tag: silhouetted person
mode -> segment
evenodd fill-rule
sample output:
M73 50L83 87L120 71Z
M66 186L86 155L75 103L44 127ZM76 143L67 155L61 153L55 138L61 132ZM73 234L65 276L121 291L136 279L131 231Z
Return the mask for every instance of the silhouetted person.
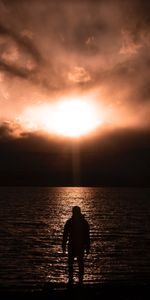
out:
M84 269L84 252L89 253L90 247L89 225L84 216L81 212L80 207L76 206L74 206L72 210L72 218L68 219L64 227L63 238L62 247L64 254L66 250L66 245L68 241L68 262L69 280L69 284L73 284L73 267L74 259L76 256L79 268L79 283L81 284L83 283Z

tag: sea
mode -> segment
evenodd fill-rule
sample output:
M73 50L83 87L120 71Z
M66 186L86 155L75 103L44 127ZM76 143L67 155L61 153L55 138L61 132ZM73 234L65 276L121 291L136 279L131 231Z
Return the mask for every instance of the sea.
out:
M0 187L0 287L10 289L15 287L16 290L24 290L31 289L33 290L42 289L45 284L54 283L66 283L68 279L67 268L67 253L65 256L62 251L62 237L64 225L67 219L71 217L72 213L72 207L76 205L80 206L82 212L89 223L90 227L90 231L91 247L89 255L85 255L85 272L84 279L85 283L96 283L103 284L108 283L147 284L150 280L150 188L100 187L11 187ZM78 266L76 260L74 263L74 280L78 281Z

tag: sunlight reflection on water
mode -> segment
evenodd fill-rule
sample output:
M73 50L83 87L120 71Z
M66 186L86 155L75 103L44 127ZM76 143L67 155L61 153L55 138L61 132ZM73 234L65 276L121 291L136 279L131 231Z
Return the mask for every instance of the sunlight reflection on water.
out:
M78 187L73 188L21 187L7 188L1 187L0 199L1 207L0 215L1 225L1 238L2 244L0 249L1 273L1 284L5 286L13 284L17 286L30 284L35 285L42 284L46 282L67 282L67 256L63 256L61 247L63 227L67 219L71 216L72 208L75 205L79 205L83 213L86 217L90 225L91 239L91 251L89 255L85 257L85 281L92 282L103 282L119 280L134 282L141 280L145 281L150 280L150 235L149 231L150 225L150 189L86 188ZM77 276L77 267L75 273Z

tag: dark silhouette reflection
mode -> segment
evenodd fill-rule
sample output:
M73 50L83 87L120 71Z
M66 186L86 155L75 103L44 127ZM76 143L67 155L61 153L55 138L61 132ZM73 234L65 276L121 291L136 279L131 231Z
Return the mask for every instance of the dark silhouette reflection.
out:
M84 268L84 253L88 254L90 249L90 242L89 225L83 214L82 215L81 210L79 206L74 206L72 210L72 218L68 219L64 227L63 238L62 247L64 254L66 251L66 245L68 241L68 267L69 279L68 283L73 285L73 268L74 258L78 258L77 259L79 270L79 284L83 284Z

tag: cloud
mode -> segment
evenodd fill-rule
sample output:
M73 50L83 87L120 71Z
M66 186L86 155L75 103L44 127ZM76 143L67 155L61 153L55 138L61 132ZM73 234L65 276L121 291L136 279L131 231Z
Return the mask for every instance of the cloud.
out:
M0 128L1 139L0 140L0 153L1 175L0 173L1 184L8 185L49 185L57 186L64 185L68 186L74 184L73 159L76 150L76 158L78 158L78 175L80 175L78 179L78 184L85 185L99 185L135 186L148 186L149 182L150 170L149 166L150 160L149 156L150 146L150 129L126 129L110 130L105 134L95 137L95 139L85 139L73 144L70 140L57 140L52 137L51 138L35 133L22 133L19 137L14 136L9 124L4 123Z
M0 119L15 119L20 112L28 105L41 101L53 101L57 96L75 93L89 93L95 90L97 102L107 107L111 105L115 111L115 115L119 115L123 120L125 110L134 120L136 116L138 126L148 125L148 113L150 110L150 95L149 84L150 73L149 69L150 59L150 20L150 11L148 1L143 0L123 1L116 0L102 1L53 1L31 0L29 5L27 1L20 1L0 0L0 17L1 21L0 30L0 69L3 80L0 81Z
M78 83L82 83L87 82L91 80L91 78L89 74L85 69L85 68L77 66L76 65L73 69L73 71L68 73L68 79L73 82Z
M13 133L13 129L11 128L10 128L9 124L5 122L6 123L1 124L0 129L0 140L3 140L10 139Z
M56 139L54 135L49 136L42 132L26 132L20 127L19 118L28 107L34 106L56 101L58 98L75 94L85 96L91 95L98 105L100 112L107 110L106 126L101 126L92 137L85 137L78 143L74 142L74 146L78 151L80 166L80 182L87 185L92 184L128 184L132 185L149 184L150 172L149 164L150 136L150 123L149 118L150 108L150 3L145 0L110 0L106 1L92 0L83 1L75 0L52 1L46 0L0 0L0 124L0 146L1 184L72 184L73 180L72 154L73 142L64 138Z

